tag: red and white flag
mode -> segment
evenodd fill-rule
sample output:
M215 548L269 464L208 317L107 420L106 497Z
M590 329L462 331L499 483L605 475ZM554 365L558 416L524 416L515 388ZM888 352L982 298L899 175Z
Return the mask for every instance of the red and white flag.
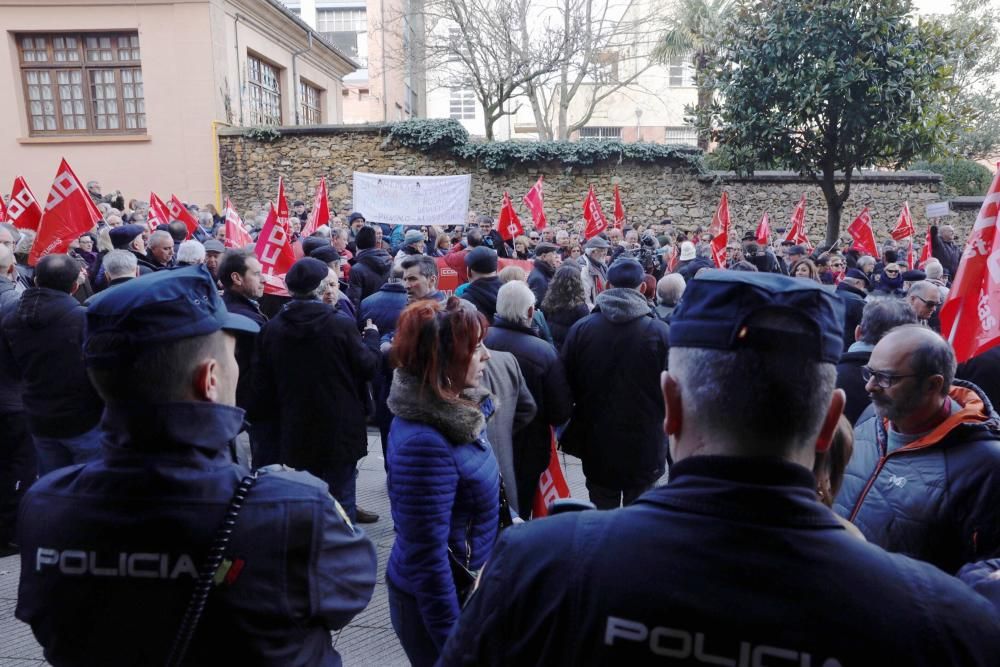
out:
M166 205L155 193L150 192L150 203L147 221L147 227L150 233L156 230L159 224L169 224L172 218L169 210Z
M617 183L614 187L614 211L615 227L618 229L622 229L625 221L625 211L621 199Z
M908 243L907 258L907 266L908 270L912 270L915 268L914 247L912 237L911 237Z
M791 226L785 238L785 241L804 246L811 252L813 248L805 232L805 219L806 197L804 192L792 215L791 222Z
M996 230L1000 208L1000 163L965 247L954 281L940 312L941 332L952 344L958 364L1000 344L1000 243Z
M771 232L769 224L769 217L767 212L765 212L762 217L756 229L755 236L755 242L763 248L769 246Z
M166 203L166 207L171 220L179 220L183 222L188 230L188 234L187 238L190 239L198 227L198 221L194 216L175 195L172 195L170 201Z
M33 267L41 258L50 254L65 253L72 242L85 232L90 231L101 218L100 214L88 192L63 158L52 185L38 229L37 235L28 259L28 264Z
M585 238L589 239L599 234L607 229L608 223L603 213L592 184L584 201L583 212L586 223L584 234Z
M922 268L925 264L932 256L932 245L930 225L928 225L923 246L917 263L918 267Z
M288 226L288 220L290 215L289 208L283 184L283 177L279 176L278 193L276 204L276 213L278 218L287 229Z
M879 257L877 245L871 223L871 216L867 206L862 211L848 227L847 230L854 241L851 249L857 249L873 257Z
M540 175L537 181L523 198L524 203L530 211L532 215L535 230L540 231L544 229L546 225L546 220L544 212L543 189L543 177Z
M726 249L728 242L728 231L724 230L712 238L710 245L713 260L717 268L726 268Z
M246 228L242 220L233 206L228 196L225 203L225 236L224 243L227 248L243 248L253 243L252 237Z
M724 191L721 197L720 202L713 217L708 231L713 237L729 231L730 227L730 215L728 203L728 194Z
M524 231L520 221L513 207L508 193L505 191L498 221L498 230L504 240L510 241L518 236L523 235Z
M43 214L41 207L23 177L18 176L14 183L9 204L6 210L6 220L21 229L37 230Z
M915 230L908 205L908 202L904 202L903 206L900 212L897 224L890 233L891 237L896 241L900 241L904 239L915 235Z
M328 224L330 219L326 181L322 176L315 193L313 207L305 227L301 233L301 237L307 237L312 234L320 227Z
M553 433L551 440L549 465L539 478L539 482L533 502L532 517L537 518L547 516L549 504L557 500L572 496L559 462L556 449L556 441Z
M0 199L0 223L8 222L7 211L7 207L5 202L1 196Z
M264 293L285 296L289 295L284 280L285 275L295 262L295 257L287 227L282 223L272 202L269 207L269 213L257 241L255 248L255 253L262 266L262 277L264 284Z

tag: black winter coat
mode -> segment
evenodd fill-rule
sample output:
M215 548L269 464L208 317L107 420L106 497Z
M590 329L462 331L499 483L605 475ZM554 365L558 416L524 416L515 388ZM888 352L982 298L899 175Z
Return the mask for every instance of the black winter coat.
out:
M555 269L546 263L541 261L536 260L533 268L527 279L527 284L535 296L536 300L536 307L540 307L543 300L546 294L549 284L555 273Z
M349 285L347 291L347 295L357 311L362 300L375 293L387 282L392 265L392 256L385 250L381 248L364 249L357 254L349 275Z
M371 319L379 331L380 336L394 332L400 314L407 305L408 299L405 287L402 283L387 283L375 293L364 299L360 305L357 317L359 328L363 328L367 320Z
M558 352L561 349L570 329L576 322L590 314L589 310L585 304L581 304L573 309L567 310L555 310L545 311L545 317L550 329L555 346Z
M239 334L236 341L235 355L240 371L236 394L236 405L252 413L254 408L253 403L253 392L255 385L253 379L256 335L250 334ZM261 311L258 303L242 295L227 290L223 295L223 300L229 312L239 314L249 318L261 327L265 325L268 319Z
M378 364L378 333L366 330L363 341L352 319L336 313L335 309L319 301L292 299L259 333L257 366L255 371L256 399L261 416L279 423L279 462L320 475L330 466L356 462L367 453L366 417L367 383L373 378Z
M103 411L103 403L88 378L83 360L82 345L86 310L71 294L47 288L33 287L26 290L16 308L4 317L0 337L0 362L22 381L23 391L22 397L30 432L35 436L61 438L72 437L86 432L97 426Z
M867 364L871 355L871 348L844 353L837 366L836 387L844 390L846 397L846 403L844 409L844 415L853 425L870 404L870 398L865 387L865 383L861 376L861 367Z
M860 325L866 301L864 292L842 282L836 286L836 294L844 304L845 312L843 338L843 349L844 353L855 341L855 328Z
M635 290L623 288L610 288L598 296L595 312L576 323L570 331L561 352L574 404L571 421L562 438L562 445L566 451L580 456L587 479L601 486L620 489L650 485L663 475L667 443L663 431L664 406L660 385L660 374L667 364L669 326L653 315L644 297Z
M470 283L462 295L462 298L474 304L479 311L485 315L492 325L496 309L497 295L502 284L498 276L494 276L487 278L481 278Z

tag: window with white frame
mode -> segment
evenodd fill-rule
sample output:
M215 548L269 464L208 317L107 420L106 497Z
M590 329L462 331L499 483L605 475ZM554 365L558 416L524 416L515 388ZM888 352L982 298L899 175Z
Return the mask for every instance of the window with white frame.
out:
M282 121L281 110L281 98L279 69L273 65L253 55L248 53L247 60L247 81L248 87L249 125L280 125Z
M300 105L300 123L308 125L321 123L321 89L308 83L304 80L300 78L300 87L299 91Z
M669 85L672 87L690 87L695 85L694 74L694 69L690 57L686 56L672 56L669 62Z
M357 61L363 68L367 66L367 10L363 8L328 8L317 10L316 19L317 31L337 47Z
M474 92L470 89L452 88L450 92L450 118L455 119L476 119L476 100Z
M596 127L584 127L580 129L580 138L594 140L620 140L622 127L604 127L598 126Z
M694 127L688 126L665 127L665 143L669 144L692 145L697 145L698 139L697 131Z

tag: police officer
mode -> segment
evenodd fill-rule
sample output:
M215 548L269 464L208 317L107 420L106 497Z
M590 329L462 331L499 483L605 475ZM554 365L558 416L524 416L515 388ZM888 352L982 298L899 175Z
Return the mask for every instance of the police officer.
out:
M162 665L173 647L197 576L239 483L250 471L233 461L233 443L243 424L244 411L234 406L238 369L234 356L235 332L256 332L257 325L243 316L228 313L207 270L200 266L150 274L98 295L88 309L84 351L91 379L105 401L103 458L90 464L67 467L42 478L24 498L19 528L22 562L16 617L29 624L52 665ZM324 484L311 474L275 467L263 470L247 494L184 664L340 665L329 633L346 625L371 600L377 561L371 541L349 521Z
M665 432L673 438L670 483L645 493L631 506L617 511L566 514L508 529L494 549L479 586L446 645L440 664L642 665L647 664L737 665L787 664L835 667L850 665L994 665L1000 652L1000 622L986 601L934 567L884 551L848 533L836 516L818 501L811 467L815 450L828 448L845 400L834 388L836 364L842 349L842 309L835 294L776 274L712 271L690 282L671 322L669 369L660 380L666 406Z

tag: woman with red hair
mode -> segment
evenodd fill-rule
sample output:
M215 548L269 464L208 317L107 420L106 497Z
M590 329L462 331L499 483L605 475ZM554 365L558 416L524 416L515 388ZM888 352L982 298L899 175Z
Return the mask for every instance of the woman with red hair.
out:
M491 395L479 386L489 354L482 342L488 325L484 315L454 296L443 306L435 300L420 300L407 307L399 318L392 349L395 371L387 404L395 416L390 429L387 450L389 495L396 536L386 571L392 624L411 663L416 667L434 664L460 612L460 595L453 573L462 576L461 568L476 572L485 562L496 540L499 523L500 487L499 466L486 436L485 421L494 413Z

